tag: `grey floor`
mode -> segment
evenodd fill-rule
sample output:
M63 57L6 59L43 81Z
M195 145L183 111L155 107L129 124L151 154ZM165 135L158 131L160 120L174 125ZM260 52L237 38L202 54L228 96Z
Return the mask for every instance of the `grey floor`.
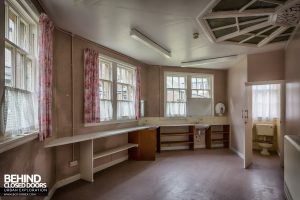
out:
M283 187L283 170L280 166L278 156L262 157L258 153L254 153L254 163L250 169L243 169L242 160L229 150L223 149L209 150L201 149L193 151L171 151L163 152L157 156L157 160L153 162L139 161L127 161L95 174L95 183L90 183L80 180L57 190L52 199L59 200L74 199L81 200L284 200Z

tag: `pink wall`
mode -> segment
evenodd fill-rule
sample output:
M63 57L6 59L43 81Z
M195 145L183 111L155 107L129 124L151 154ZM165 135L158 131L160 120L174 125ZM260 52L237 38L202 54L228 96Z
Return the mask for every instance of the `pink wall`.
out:
M54 56L54 102L55 107L54 114L54 128L56 137L72 136L72 120L74 116L74 134L84 134L92 132L133 126L138 124L136 121L128 123L120 123L108 125L104 125L89 127L85 127L83 120L83 57L83 52L84 48L89 48L97 50L102 54L136 66L141 66L141 95L143 99L145 99L146 91L146 75L148 66L134 59L92 42L78 36L73 36L68 33L58 29L55 29ZM70 167L69 163L72 159L72 145L64 145L55 149L56 155L56 179L57 181L79 173L79 169L78 166ZM102 150L115 147L115 146L127 143L127 135L125 134L120 136L114 136L102 139L96 140L94 146L96 151ZM127 150L113 156L108 156L97 160L95 166L106 163L127 155ZM79 154L79 148L78 143L74 145L75 150L74 155L76 160L78 160ZM72 107L72 70L73 71L74 105ZM71 64L73 61L73 69Z
M300 30L298 30L297 33L290 43L286 49L285 58L285 69L286 89L286 134L296 134L300 135L300 78Z
M278 50L264 53L256 54L252 54L248 55L248 67L247 72L248 82L264 81L277 80L284 80L284 64L285 66L284 59L285 55L284 54L284 50L282 49Z

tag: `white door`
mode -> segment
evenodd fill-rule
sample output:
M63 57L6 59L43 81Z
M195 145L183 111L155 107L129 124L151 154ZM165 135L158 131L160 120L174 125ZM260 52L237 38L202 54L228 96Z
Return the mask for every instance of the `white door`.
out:
M252 129L253 125L252 114L252 87L253 86L249 85L247 86L246 87L246 97L245 108L243 111L242 116L244 120L245 127L245 131L244 150L244 167L245 169L249 167L252 163L253 154L252 151Z

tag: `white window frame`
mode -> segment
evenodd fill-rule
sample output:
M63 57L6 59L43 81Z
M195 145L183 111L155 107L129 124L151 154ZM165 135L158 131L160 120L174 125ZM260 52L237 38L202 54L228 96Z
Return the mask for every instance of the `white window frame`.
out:
M117 63L117 66L116 71L118 67L119 68L122 68L126 70L133 71L133 77L132 84L118 82L117 77L117 76L115 77L116 85L116 95L118 91L117 89L117 85L127 86L127 88L131 87L133 95L133 99L130 100L128 96L128 100L118 100L118 98L116 98L116 102L118 105L118 102L126 102L133 103L134 112L133 116L127 116L120 118L117 115L116 119L119 120L131 120L135 119L136 110L135 109L136 89L136 68L131 67L127 65L123 65L122 63ZM118 106L115 108L118 109Z
M187 104L188 106L190 100L192 99L196 99L211 100L212 105L211 108L211 116L214 116L214 76L213 74L197 73L179 72L165 71L164 74L164 117L169 118L181 118L190 117L189 114L188 112L187 114ZM186 106L185 111L186 109L186 115L184 116L168 116L166 111L167 111L166 107L167 101L167 76L173 76L171 75L178 76L185 76L186 78ZM209 77L210 81L210 98L192 98L192 87L191 78L196 78L198 77Z
M36 83L37 81L36 73L37 75L37 55L38 49L37 45L38 23L38 17L34 11L22 0L18 2L7 0L3 3L5 3L5 48L11 48L13 57L12 58L12 85L8 87L19 88L31 92L38 88ZM32 69L31 76L32 78L30 86L30 90L22 85L16 84L21 81L16 79L18 75L17 73L16 66L18 65L17 60L17 53L21 54L24 58L24 69L26 68L27 60L30 59L32 63ZM15 43L8 39L8 18L9 20L8 13L11 11L17 17L16 32L16 39ZM19 29L21 20L27 26L28 30L28 34L27 49L21 48Z
M110 99L101 99L101 95L100 98L100 102L102 101L111 102L112 108L112 114L111 118L102 119L100 115L100 118L101 122L105 122L113 120L113 63L110 61L106 59L102 58L100 58L99 61L99 81L105 83L105 82L110 84L111 88L110 86ZM105 79L101 78L101 73L100 66L102 62L103 64L103 62L109 65L110 67L111 72L110 76L110 80ZM100 113L101 111L101 105L100 107Z
M36 92L38 88L37 81L37 56L38 48L37 44L38 26L38 13L34 9L29 6L25 0L16 1L8 0L4 0L5 12L5 43L4 48L10 49L12 53L12 75L12 81L10 85L4 84L8 87L15 88L25 93L30 93L34 96L33 92ZM13 42L9 40L8 35L9 30L8 29L9 12L12 12L16 17L16 22L15 41ZM28 35L27 42L27 48L23 48L20 43L20 38L21 36L19 30L20 22L24 23L28 27L26 31ZM3 140L5 144L8 141L13 141L17 138L27 137L30 134L36 134L36 130L32 130L32 132L28 133L24 133L20 135L4 136L0 136L0 141ZM30 82L27 81L27 68L28 60L31 60ZM18 54L23 58L21 63L19 66L18 59ZM13 138L11 139L5 140L8 138Z
M106 62L110 62L112 65L112 110L113 116L111 120L100 121L100 123L85 124L84 126L86 127L102 125L108 124L123 123L128 122L132 122L136 121L135 116L131 118L126 118L118 119L117 116L117 83L117 69L118 65L120 65L129 69L134 70L135 73L136 71L136 67L127 63L121 61L107 56L101 55L100 55L99 59L99 63L103 60ZM134 81L134 99L135 101L135 93L136 87L135 83L136 81ZM134 80L135 80L136 76L136 74L134 74ZM136 111L137 110L134 110L134 114ZM101 106L100 108L100 113L101 111Z
M186 117L187 115L187 107L186 105L188 101L188 79L187 74L183 73L179 73L167 72L164 75L164 83L165 81L164 90L164 94L165 98L164 105L164 115L165 117L176 118ZM185 114L183 115L177 115L171 116L167 115L167 103L184 103L185 105ZM180 91L181 90L185 90L186 96L186 101L172 102L168 102L167 97L167 89L175 91L176 90ZM184 77L185 83L185 88L171 88L167 88L167 77L169 76L178 76Z
M204 74L196 74L194 75L190 75L191 86L190 91L191 89L191 98L207 99L211 99L213 96L213 92L212 92L213 90L212 85L213 87L213 77L212 75ZM192 86L192 78L208 78L208 84L209 88L207 89L193 89ZM198 92L199 91L203 91L204 94L204 91L208 91L209 93L209 97L193 97L192 92L193 90Z

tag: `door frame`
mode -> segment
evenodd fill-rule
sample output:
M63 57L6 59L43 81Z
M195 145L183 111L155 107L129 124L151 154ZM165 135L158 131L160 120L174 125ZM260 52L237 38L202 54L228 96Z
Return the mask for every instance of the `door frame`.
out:
M255 85L277 84L281 85L280 86L280 141L278 141L278 143L280 162L281 166L283 166L284 150L283 146L283 142L285 131L284 133L285 127L285 81L283 80L275 80L273 81L265 81L251 82L247 82L245 83L246 91L246 108L251 115L251 119L250 120L250 115L248 115L248 119L246 119L247 123L245 127L245 143L244 145L245 149L244 162L244 167L246 168L251 165L253 153L252 152L252 129L253 123L252 116L252 86ZM246 90L250 88L251 92ZM251 106L247 104L251 102ZM251 130L249 126L249 125L251 124ZM248 153L251 152L251 155ZM247 137L248 140L246 140ZM248 139L251 138L251 140Z

